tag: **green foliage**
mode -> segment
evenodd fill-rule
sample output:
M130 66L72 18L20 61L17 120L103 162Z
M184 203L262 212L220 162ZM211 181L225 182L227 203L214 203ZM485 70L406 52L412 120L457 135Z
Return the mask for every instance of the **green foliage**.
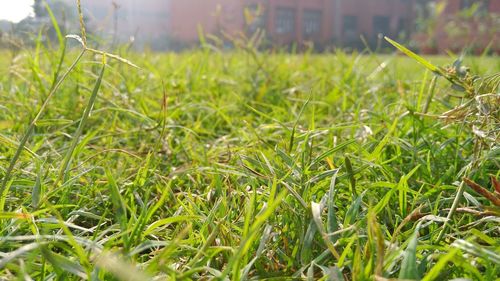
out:
M298 280L381 280L394 278L436 280L460 278L492 280L500 273L499 254L498 211L487 201L466 188L450 216L463 168L480 158L472 170L474 180L486 187L489 174L499 177L498 144L482 139L488 150L482 148L478 159L473 120L446 123L437 117L494 88L494 74L478 81L465 75L434 79L410 59L394 56L365 56L340 52L325 55L268 53L245 48L222 54L214 47L182 54L132 53L123 48L115 51L141 67L129 67L121 57L106 63L106 75L99 51L84 44L82 54L62 47L55 51L40 42L37 53L29 48L12 58L8 52L0 63L10 74L0 76L0 176L3 181L0 204L0 277L7 279L29 276L33 279L96 280L192 279L253 280L267 279ZM496 73L500 68L498 58L464 57L463 63L471 66L470 73ZM449 58L433 58L433 63L419 59L425 65L445 65ZM442 239L438 239L445 221L450 226ZM449 81L464 88L465 93L451 89ZM451 68L435 67L446 76Z
M399 50L415 60L436 74L437 77L442 77L451 83L453 89L463 93L458 95L461 99L458 105L437 117L450 123L458 123L467 129L474 143L474 149L471 153L471 159L468 164L460 171L459 175L466 177L461 183L452 206L447 217L448 221L452 218L464 193L465 189L466 178L471 174L477 173L481 169L477 169L483 165L488 164L492 161L498 165L498 163L495 158L490 156L490 151L494 151L498 149L498 144L500 141L500 109L500 72L483 77L478 76L471 74L470 69L463 65L463 58L456 60L453 65L445 69L437 67L398 43L386 37L385 39ZM437 240L440 241L447 230L448 222L446 222ZM495 202L496 195L492 195ZM433 98L433 93L429 96ZM491 177L495 180L495 175Z

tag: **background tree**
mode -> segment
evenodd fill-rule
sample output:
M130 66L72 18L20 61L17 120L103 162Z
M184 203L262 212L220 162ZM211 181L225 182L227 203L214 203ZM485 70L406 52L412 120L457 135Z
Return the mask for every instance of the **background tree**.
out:
M48 16L48 13L44 6L43 1L44 0L34 0L33 9L33 13L34 11L35 18L43 18Z

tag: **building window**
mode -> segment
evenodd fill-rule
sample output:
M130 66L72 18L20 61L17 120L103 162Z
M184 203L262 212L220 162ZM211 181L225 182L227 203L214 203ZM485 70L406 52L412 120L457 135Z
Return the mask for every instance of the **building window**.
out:
M355 16L349 15L345 15L343 18L343 34L345 39L349 41L350 40L354 40L357 38L358 34L358 18Z
M379 34L388 35L389 37L390 33L390 18L387 16L374 16L373 21L373 31L375 36L378 36Z
M402 32L406 32L408 30L409 26L408 19L401 17L398 21L398 28L397 32L399 33Z
M318 34L321 32L322 14L321 11L317 10L305 10L303 16L303 31L304 35L308 36Z
M296 15L296 11L292 8L287 8L281 7L276 9L276 20L275 25L276 33L281 34L285 34L294 33L295 31Z
M406 39L408 35L409 27L409 22L407 18L400 17L398 21L398 25L396 33L397 33L396 35L401 39Z

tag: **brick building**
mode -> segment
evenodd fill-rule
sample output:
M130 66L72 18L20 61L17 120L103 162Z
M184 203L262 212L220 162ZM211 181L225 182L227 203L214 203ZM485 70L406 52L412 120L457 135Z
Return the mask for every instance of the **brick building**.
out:
M277 0L268 2L267 30L271 37L285 43L294 42L301 42L305 40L311 40L320 44L327 44L334 43L348 45L356 44L360 39L360 35L364 35L368 41L373 41L379 33L394 37L402 31L408 31L412 16L412 8L411 1L399 0L374 0L370 1L358 0L330 0L296 1ZM296 28L287 30L292 32L281 32L283 23L287 24L287 20L291 15Z
M370 41L380 33L391 36L395 36L402 32L408 33L413 14L412 4L413 0L269 0L184 0L182 1L171 1L171 31L172 39L187 42L195 42L198 37L198 25L201 25L206 32L215 33L223 29L226 33L251 32L258 28L264 29L272 42L280 44L288 44L296 42L312 41L319 45L326 45L334 42L348 44L359 43L361 33ZM253 15L253 21L249 22L245 15L245 10Z
M233 35L250 34L259 28L265 30L270 42L279 45L312 41L317 46L337 45L344 46L361 46L360 34L370 42L375 43L378 35L382 34L397 38L403 35L407 38L414 29L417 4L424 5L433 2L447 1L447 5L443 14L436 19L436 29L431 38L423 38L421 34L413 37L418 43L431 42L432 47L440 50L461 48L472 40L478 46L486 46L491 39L497 37L498 15L500 11L500 0L82 0L82 5L93 26L107 33L116 31L116 36L123 41L133 36L138 43L147 42L160 48L175 44L186 45L198 43L200 27L206 33L218 35L222 33ZM483 3L479 11L483 11L489 18L480 18L464 25L459 12L475 3ZM479 29L485 30L485 34L476 31ZM422 50L427 46L421 44Z
M206 33L216 34L222 32L233 34L249 33L258 28L264 29L271 42L279 44L288 44L296 42L312 41L319 45L338 43L351 44L358 41L361 33L370 41L379 33L395 36L402 31L408 31L412 18L412 4L414 0L251 0L82 0L82 6L95 29L101 30L108 34L116 31L117 37L123 40L133 36L140 41L168 41L188 44L197 42L199 34L199 26ZM249 22L245 15L249 12L254 14L254 20Z

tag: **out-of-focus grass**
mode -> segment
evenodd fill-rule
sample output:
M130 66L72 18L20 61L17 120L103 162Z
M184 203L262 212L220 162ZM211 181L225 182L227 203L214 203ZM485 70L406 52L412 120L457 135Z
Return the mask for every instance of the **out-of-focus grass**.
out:
M467 189L443 241L437 239L456 194L462 168L469 163L474 151L471 134L462 126L415 114L423 110L432 76L412 60L399 56L361 56L339 52L325 55L245 52L237 49L229 53L205 50L174 54L116 52L140 66L141 70L109 61L89 117L81 123L101 70L101 58L87 53L52 98L22 152L2 197L0 216L0 275L5 278L60 279L126 280L159 279L256 279L365 280L391 278L441 280L463 277L476 280L493 280L500 274L498 210L471 189ZM38 53L27 49L13 59L9 51L2 51L0 86L0 177L4 177L19 141L50 90L60 54L42 47ZM428 113L441 114L460 102L446 81L439 81ZM498 145L486 162L475 171L473 179L487 187L489 174L499 176ZM500 71L499 58L465 58L473 73L490 74ZM452 64L453 58L437 57L429 59L436 65ZM64 181L59 178L68 150L71 154ZM77 53L69 52L62 69L68 68ZM75 135L80 140L72 145Z

